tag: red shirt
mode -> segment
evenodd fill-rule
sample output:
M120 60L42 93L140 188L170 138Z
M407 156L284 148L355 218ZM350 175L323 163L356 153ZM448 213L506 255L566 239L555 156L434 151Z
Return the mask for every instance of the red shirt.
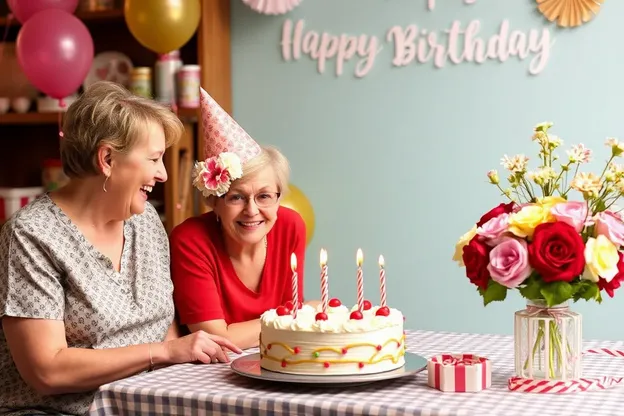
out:
M254 292L245 286L237 276L232 263L226 250L221 228L213 212L190 218L174 228L170 235L171 255L171 269L174 286L174 299L180 323L184 325L213 320L224 319L229 324L247 321L259 318L262 313L269 309L274 308L292 299L292 273L290 265L291 253L295 253L297 257L298 286L299 300L303 302L303 278L306 237L305 223L300 215L294 210L282 206L278 207L278 217L272 229L267 235L267 254L258 292Z

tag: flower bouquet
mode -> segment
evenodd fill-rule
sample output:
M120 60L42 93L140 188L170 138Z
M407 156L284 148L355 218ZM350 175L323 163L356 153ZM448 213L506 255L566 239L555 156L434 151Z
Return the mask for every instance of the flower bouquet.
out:
M491 170L487 175L490 183L498 188L507 200L483 215L479 220L458 242L453 259L466 268L466 275L483 298L484 305L505 299L510 289L516 289L528 302L528 308L519 315L528 319L528 327L518 333L519 320L516 313L516 343L524 344L528 336L530 347L516 344L516 368L534 375L533 366L546 378L565 378L571 368L580 368L580 363L570 363L569 358L580 361L580 316L567 310L568 301L591 300L601 303L603 291L612 297L624 278L624 258L620 249L624 244L624 222L615 203L624 192L624 167L614 162L624 151L624 144L612 138L606 140L610 155L600 175L579 171L581 166L591 160L592 152L580 143L567 151L567 160L560 160L554 151L562 146L562 140L548 132L553 123L543 123L536 126L532 138L539 146L539 165L534 171L528 168L529 159L525 155L503 156L502 165L509 173L507 188L502 187L497 171ZM524 357L519 369L518 354ZM572 193L578 194L577 201L570 198Z

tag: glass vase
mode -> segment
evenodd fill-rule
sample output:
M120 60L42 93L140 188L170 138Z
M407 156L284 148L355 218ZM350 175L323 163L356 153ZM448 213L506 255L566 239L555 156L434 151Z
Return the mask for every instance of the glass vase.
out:
M526 309L515 312L514 331L514 346L515 368L516 375L523 378L534 379L565 381L580 378L582 370L582 319L581 315L570 310L567 302L547 308L546 302L542 300L527 301Z

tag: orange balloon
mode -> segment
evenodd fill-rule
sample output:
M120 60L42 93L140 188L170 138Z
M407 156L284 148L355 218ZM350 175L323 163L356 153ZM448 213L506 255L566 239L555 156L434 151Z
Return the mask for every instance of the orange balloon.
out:
M306 245L308 245L313 238L315 227L315 217L313 208L310 202L305 195L299 188L292 184L289 184L289 192L281 198L280 205L293 209L301 215L306 225Z

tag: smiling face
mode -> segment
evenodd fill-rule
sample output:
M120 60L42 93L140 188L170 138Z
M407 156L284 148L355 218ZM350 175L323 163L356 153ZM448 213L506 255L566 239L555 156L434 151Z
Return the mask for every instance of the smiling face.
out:
M278 196L279 191L274 170L271 166L267 166L251 177L245 177L245 181L241 183L235 183L223 197L217 199L214 210L219 217L227 239L242 247L254 245L260 243L276 222L279 205Z
M127 154L113 153L111 159L110 177L108 181L107 192L112 193L111 197L123 205L123 212L126 217L143 213L148 196L156 182L164 182L168 179L163 160L165 149L165 135L163 129L158 123L148 122L144 133Z

